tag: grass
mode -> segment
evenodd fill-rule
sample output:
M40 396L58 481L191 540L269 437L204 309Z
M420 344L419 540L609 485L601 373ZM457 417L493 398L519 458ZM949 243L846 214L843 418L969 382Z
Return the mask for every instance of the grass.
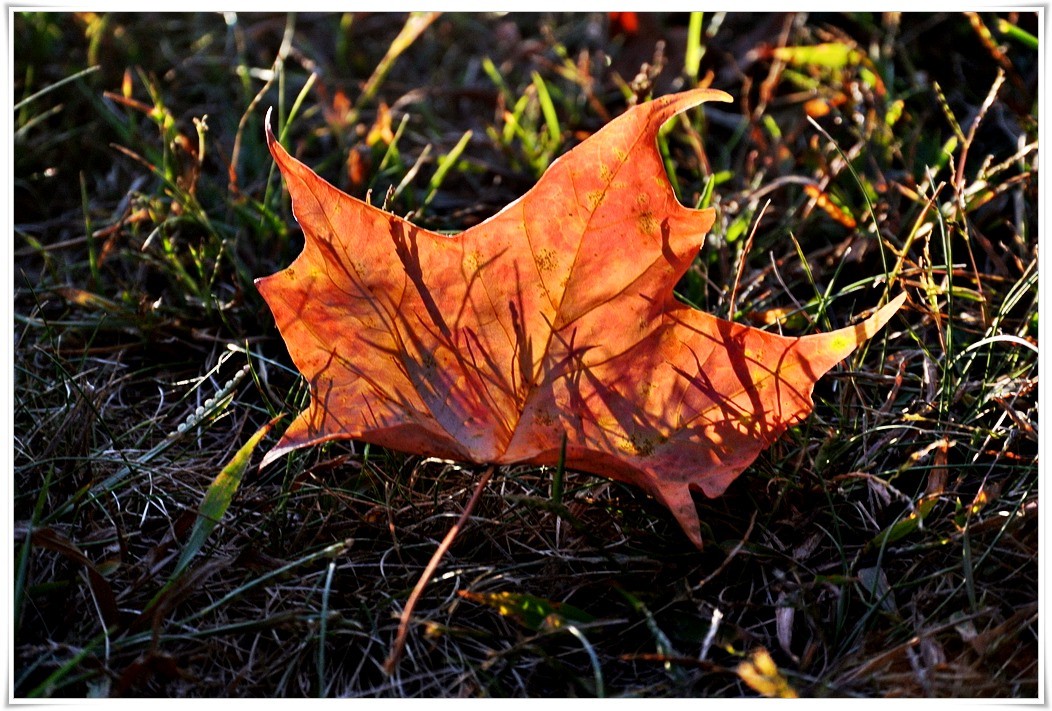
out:
M1036 14L1005 12L972 14L698 15L330 15L17 13L14 17L14 283L13 694L18 697L153 696L744 696L767 695L1035 697L1038 693L1037 274L1038 156ZM707 548L695 551L666 511L635 489L601 478L534 467L499 467L417 606L404 657L393 675L383 673L403 606L429 558L470 497L482 470L346 442L299 451L258 472L255 463L275 435L243 449L270 420L302 410L308 397L252 281L291 262L302 243L262 136L266 108L290 150L339 187L433 229L459 231L485 219L533 185L549 163L634 101L705 83L735 94L737 104L691 111L663 132L661 148L682 202L717 207L717 224L678 293L719 316L794 333L835 328L903 288L909 305L880 335L817 386L815 413L776 443L718 500L697 499Z

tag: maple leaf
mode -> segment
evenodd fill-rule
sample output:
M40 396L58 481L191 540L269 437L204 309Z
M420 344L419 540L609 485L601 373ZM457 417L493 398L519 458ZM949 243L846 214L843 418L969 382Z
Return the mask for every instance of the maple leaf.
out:
M830 333L791 338L724 321L678 302L672 289L698 253L715 211L682 207L671 188L656 143L659 128L674 115L708 100L730 101L724 92L704 89L667 96L631 108L553 163L533 189L482 223L454 236L437 234L340 192L290 155L276 142L267 122L267 141L291 194L293 211L305 234L304 250L287 269L256 281L295 363L309 385L310 402L264 459L264 465L295 448L345 437L421 455L478 463L556 465L565 441L565 466L638 485L668 507L691 540L701 547L700 525L691 490L717 497L779 434L811 412L813 383L887 322L902 303L904 294L862 323Z

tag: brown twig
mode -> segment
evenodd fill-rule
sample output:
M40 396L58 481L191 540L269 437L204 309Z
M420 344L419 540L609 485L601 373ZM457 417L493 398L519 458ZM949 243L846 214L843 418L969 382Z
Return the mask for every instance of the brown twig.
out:
M385 673L392 674L400 659L406 642L410 619L420 596L456 536L466 523L482 492L496 468L491 466L486 469L459 519L448 532L433 554L428 564L418 580L401 614L398 632L391 652L384 664Z
M767 200L753 224L753 226L741 251L735 279L732 285L729 300L729 309L728 318L733 321L735 317L737 294L744 270L746 261L751 250L756 232L759 224L763 218L769 206L771 201Z

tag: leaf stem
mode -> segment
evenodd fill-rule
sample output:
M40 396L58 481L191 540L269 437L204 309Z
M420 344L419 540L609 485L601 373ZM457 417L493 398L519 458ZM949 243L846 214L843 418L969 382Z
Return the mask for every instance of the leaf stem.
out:
M495 466L490 466L484 472L470 499L456 524L451 528L437 548L417 582L401 614L398 631L392 650L384 664L385 671L389 676L393 673L401 657L407 638L409 622L416 605L424 589L461 528L465 525L483 490L494 472Z

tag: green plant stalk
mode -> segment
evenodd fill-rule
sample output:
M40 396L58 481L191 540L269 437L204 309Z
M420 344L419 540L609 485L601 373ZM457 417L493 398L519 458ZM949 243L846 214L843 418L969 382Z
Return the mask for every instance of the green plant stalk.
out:
M398 199L403 192L412 182L430 154L432 146L429 142L423 149L411 168L405 174L399 183L391 193L389 198L392 202ZM388 209L386 199L381 209Z
M711 203L716 181L715 175L710 175L705 180L699 199L695 205L695 209L703 209L709 207Z
M85 35L89 40L87 55L89 65L94 65L98 64L99 47L110 21L110 15L105 13L98 15L91 19L85 31Z
M398 159L400 155L397 146L409 121L409 114L404 114L395 133L382 158L376 171L376 175L381 174L388 166L389 161L393 159ZM370 184L370 189L374 186Z
M874 233L874 237L881 257L882 269L886 278L885 294L881 302L889 300L891 283L887 277L889 273L888 262L883 241L880 237L876 212L864 183L849 158L827 131L818 124L812 117L808 116L808 120L834 147L854 179L866 202L870 225ZM827 292L831 289L834 280L830 280Z
M620 586L616 586L615 590L626 600L634 611L642 615L646 626L654 640L657 653L664 656L674 656L678 655L670 640L657 623L653 615L642 600ZM671 667L666 661L666 668Z
M482 59L481 65L483 70L491 81L499 90L504 99L506 104L510 104L514 103L514 96L512 92L500 71L493 62L491 58L487 56Z
M947 288L946 293L945 348L945 357L942 361L944 369L941 380L941 388L939 410L940 420L948 417L952 402L954 388L952 374L955 358L955 351L953 334L954 324L954 303L952 270L952 249L949 231L940 210L935 212L939 223L944 255Z
M949 104L941 87L938 82L933 82L933 88L940 107L948 123L959 142L966 143L966 138L956 117Z
M301 107L304 100L317 79L317 72L312 72L297 96L290 110L287 118L282 124L282 128L278 139L283 145L287 134ZM284 77L284 71L281 76Z
M524 114L530 98L524 94L515 103L511 112L505 112L504 121L504 125L502 131L502 140L505 146L509 146L517 135L526 145L527 153L532 156L535 145L530 141L521 125L521 120Z
M690 12L687 34L686 53L684 64L684 73L696 85L701 61L705 52L705 48L702 39L703 12Z
M1037 37L1001 18L997 18L997 28L999 32L1023 45L1027 48L1035 51L1039 49L1039 42Z
M348 68L347 57L350 56L352 37L351 39L351 31L354 24L354 12L345 12L341 14L339 26L339 31L336 36L336 48L335 57L342 71L347 72Z
M90 209L90 198L88 194L84 173L80 171L79 176L79 182L86 243L88 252L89 268L91 276L91 283L93 287L98 284L100 279L97 250L92 235L94 231L91 218Z
M789 236L797 253L800 265L805 275L807 281L811 286L814 292L816 305L815 320L821 323L824 328L830 328L830 325L827 314L829 288L825 292L821 292L815 279L808 260L802 247L794 234L790 231Z
M184 625L201 618L215 610L246 591L270 580L284 575L295 568L323 557L336 557L352 544L351 540L340 541L308 554L283 566L274 569L234 589L215 602L193 613L180 621ZM153 633L144 633L143 638L148 638Z
M25 119L24 121L20 119L18 127L15 131L13 137L16 143L23 141L31 130L36 126L46 121L51 117L61 113L64 107L60 104L51 107L34 115L32 118Z
M437 194L448 173L459 159L469 142L473 134L472 130L467 130L455 146L445 155L440 158L435 172L429 183L429 191L423 203L424 209L428 206Z
M676 175L676 165L671 156L665 132L659 132L658 137L658 145L659 149L668 179L677 198L681 200L682 190Z
M961 538L962 549L961 552L961 566L965 589L971 610L978 611L978 606L974 578L974 570L972 560L972 550L968 523L966 523Z
M26 695L29 698L49 697L59 687L55 684L65 676L93 652L101 637L101 635L92 643L81 648L69 659Z

